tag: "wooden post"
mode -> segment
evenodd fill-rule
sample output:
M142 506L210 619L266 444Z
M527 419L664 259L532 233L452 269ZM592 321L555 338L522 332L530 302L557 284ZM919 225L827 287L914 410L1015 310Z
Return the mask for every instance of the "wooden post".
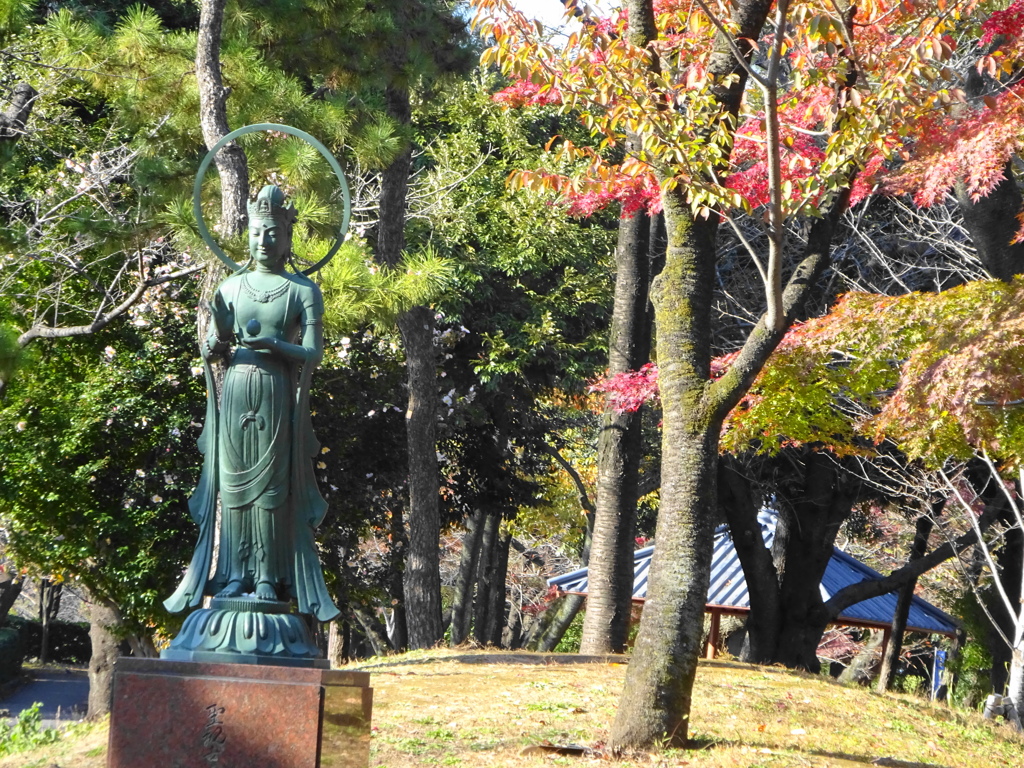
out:
M719 647L720 617L720 611L713 609L710 612L711 619L709 633L705 651L705 659L711 659L716 658Z

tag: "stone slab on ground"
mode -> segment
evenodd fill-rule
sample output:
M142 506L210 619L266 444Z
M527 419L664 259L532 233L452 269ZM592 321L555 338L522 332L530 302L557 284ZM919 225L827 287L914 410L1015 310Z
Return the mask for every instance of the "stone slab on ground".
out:
M362 768L368 765L372 695L368 673L291 667L204 663L122 658L115 667L108 761L108 768L208 768L212 765L249 766L264 768Z

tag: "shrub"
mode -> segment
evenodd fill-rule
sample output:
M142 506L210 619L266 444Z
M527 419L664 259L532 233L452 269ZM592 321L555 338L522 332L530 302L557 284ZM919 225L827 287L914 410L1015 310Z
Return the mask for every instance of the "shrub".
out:
M9 626L0 627L0 683L5 683L20 675L24 656L23 649L23 644L20 633L16 628Z
M91 653L91 644L88 625L61 621L52 621L50 625L49 638L48 661L60 663L88 663ZM41 645L42 627L38 621L12 616L8 616L8 625L17 629L21 636L23 652L29 658L38 657Z
M562 653L578 653L580 648L585 612L581 610L574 618L560 641L553 652Z

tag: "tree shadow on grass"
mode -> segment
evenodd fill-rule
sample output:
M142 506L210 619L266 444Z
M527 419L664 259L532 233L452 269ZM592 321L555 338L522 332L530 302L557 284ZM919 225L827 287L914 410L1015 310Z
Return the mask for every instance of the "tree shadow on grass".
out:
M398 665L421 665L454 662L468 664L486 664L533 665L544 666L570 664L626 664L629 658L621 655L586 655L563 653L543 653L513 652L497 653L479 652L432 656L416 659L405 658L401 655L385 657L378 663L361 662L358 667L359 671L364 671Z
M779 750L773 749L769 752L774 755L797 754L826 758L830 760L839 761L844 765L859 765L882 766L889 768L951 768L947 764L929 763L902 760L890 757L875 757L859 754L853 754L820 750L801 750L795 749ZM728 748L732 747L751 746L740 741L702 736L697 736L689 740L685 751L697 751ZM761 752L755 747L750 747L755 752Z
M885 766L889 768L950 768L944 764L907 761L889 757L871 757L863 755L857 755L819 750L807 750L807 754L855 763L876 766Z

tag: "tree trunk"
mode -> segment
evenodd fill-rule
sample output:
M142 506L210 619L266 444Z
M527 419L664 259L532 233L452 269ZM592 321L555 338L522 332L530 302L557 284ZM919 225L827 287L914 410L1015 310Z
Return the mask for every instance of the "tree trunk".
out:
M0 168L13 156L14 145L24 133L25 126L28 120L37 97L38 93L32 86L25 83L20 83L14 87L9 106L0 115Z
M989 599L989 609L1003 635L994 630L990 632L990 651L993 661L991 680L994 692L1002 691L1009 681L1009 671L1013 663L1013 649L1003 640L1003 636L1012 640L1015 636L1019 617L1008 611L1004 602L992 593ZM1007 512L1002 522L1015 526L1006 531L1000 547L994 555L997 560L1000 573L999 576L1009 599L1013 605L1020 605L1020 589L1021 581L1024 576L1024 534L1014 525L1015 521L1011 521L1012 515Z
M407 311L399 320L408 370L408 405L406 413L409 465L409 541L404 574L404 584L410 649L431 648L443 638L439 550L440 526L439 499L439 479L436 450L437 405L438 401L435 352L433 342L433 312L422 305Z
M112 699L112 680L114 664L119 655L119 640L116 633L122 622L118 608L108 600L96 597L90 594L85 605L90 627L91 654L88 671L89 678L88 719L94 720L109 713Z
M710 310L714 276L714 220L694 222L683 190L676 188L662 193L668 238L665 267L652 286L657 330L659 370L663 414L661 503L656 530L657 545L652 563L648 595L611 738L612 749L647 748L667 738L670 745L686 745L693 682L699 656L704 604L708 589L717 498L717 459L720 428L726 415L748 389L783 335L784 327L768 328L762 320L755 326L727 372L720 379L710 380ZM807 295L830 258L827 238L823 248L810 247L790 278L782 297L786 321L801 311ZM832 215L838 217L846 196L841 196Z
M1016 218L1024 205L1020 189L1015 178L1012 161L1004 165L1004 178L993 190L976 201L971 199L963 182L958 182L954 188L954 193L966 227L975 246L978 258L992 277L1006 281L1024 271L1024 243L1015 241L1020 222ZM965 70L965 92L972 104L978 105L986 94L1000 92L1005 86L980 71L975 60ZM959 109L962 117L970 110L966 104ZM983 53L991 53L991 49Z
M221 45L223 17L226 0L201 0L196 56L196 69L200 106L200 123L205 143L208 151L231 130L227 121L226 101L232 89L223 86L219 54ZM246 156L240 145L233 141L221 149L215 160L219 172L222 204L220 231L224 237L234 236L244 231L247 223L247 205L249 186Z
M39 581L39 619L41 627L41 637L39 653L39 662L44 664L48 662L49 634L52 621L56 619L60 606L63 584L59 582L55 582L44 578Z
M124 638L128 644L132 656L136 658L159 658L159 651L156 646L151 635L147 633L131 632Z
M0 571L0 626L3 626L10 611L22 590L24 580L22 576L15 571L5 570Z
M329 623L327 660L328 659L332 668L336 669L344 665L348 658L349 632L347 620L337 619Z
M709 510L714 508L717 431L694 436L672 429L666 417L662 450L663 480L654 554L651 568L648 596L612 732L612 742L617 748L646 747L666 738L671 746L686 746L692 689L700 653L703 618L710 573L713 527ZM662 378L663 407L667 407L665 382ZM674 467L675 477L669 480L667 465Z
M494 564L488 586L488 617L486 629L486 643L500 648L506 620L506 590L507 570L510 545L512 536L510 532L504 531L499 533L494 552Z
M1024 594L1024 565L1021 561L1021 547L1017 546L1016 551L1017 557L1015 569L1004 568L1002 575L996 578L1002 578L1008 596L1016 608L1016 614L1013 618L1012 634L1008 635L1012 640L1013 646L1011 653L1007 694L1015 711L1015 716L1009 718L1018 731L1022 730L1022 719L1024 719L1024 606L1021 602L1021 598ZM1019 529L1013 532L1017 534L1015 538L1019 546L1022 533ZM1018 487L1018 498L1021 489Z
M677 186L661 190L667 237L666 264L652 286L657 333L659 376L663 410L661 503L647 599L610 739L612 749L648 748L666 739L669 746L686 745L693 683L697 667L713 545L719 435L724 418L746 392L783 335L785 323L757 323L727 372L720 379L711 380L711 302L715 284L717 215L695 221L684 189ZM747 77L728 40L719 35L708 68L722 112L725 127L738 112ZM828 250L809 255L797 266L782 295L783 319L789 320L800 307L828 258ZM746 0L732 9L740 55L747 56L764 25L771 3L764 0ZM651 0L627 0L629 42L645 49L656 36ZM652 79L659 75L659 58L653 52L646 61Z
M412 146L406 146L382 172L375 256L378 263L393 268L399 263L405 246L405 222L409 177L412 166ZM408 125L411 121L411 109L408 89L389 87L385 95L388 114L401 125Z
M779 655L780 637L786 617L782 585L786 561L803 567L802 555L787 556L780 545L766 550L757 518L762 500L755 497L737 458L720 460L720 491L723 495L720 505L728 522L750 595L750 610L742 655L743 660L754 663L785 663ZM815 220L811 226L801 263L790 280L784 299L788 319L804 317L803 298L828 263L831 244L840 220L848 205L848 193L839 196L825 215ZM801 667L804 659L817 663L814 652L826 625L817 616L801 632L800 653L790 655ZM834 536L817 535L817 541L823 548L814 559L823 567L831 556ZM835 512L844 519L850 510L840 508ZM788 596L799 594L800 589L790 589ZM753 459L759 463L776 459ZM841 520L832 522L837 528Z
M697 667L713 545L720 419L699 406L710 372L710 307L714 276L714 244L705 232L696 231L682 189L662 192L669 239L665 266L652 287L657 327L660 388L663 408L661 501L655 536L656 542L650 574L648 596L611 735L613 748L644 748L665 739L670 746L686 745L693 683Z
M407 614L405 600L403 566L407 544L403 513L400 507L396 507L391 510L391 527L392 543L389 582L389 591L392 603L392 623L385 635L390 639L390 644L393 649L400 652L406 650L408 646ZM356 613L359 623L363 625L363 619Z
M747 618L745 637L740 659L750 663L773 663L775 659L781 625L782 612L778 576L770 550L766 547L758 517L760 502L736 458L724 455L719 458L719 505L728 523L732 540L743 570L749 596L750 610Z
M584 604L585 596L578 594L565 594L554 601L542 614L530 636L524 644L526 650L541 652L551 652L556 648L570 625Z
M633 558L638 476L642 447L642 409L632 413L617 413L606 404L598 447L597 502L588 579L588 602L579 652L587 654L622 653L627 641L634 576ZM620 218L618 243L615 254L616 264L615 290L610 332L608 377L638 369L648 361L650 354L650 333L649 298L651 221L647 215ZM638 144L634 137L628 144Z
M1014 242L1020 225L1016 217L1024 205L1024 200L1014 176L1012 162L1008 162L1004 169L1005 178L988 194L976 201L972 200L962 181L956 184L954 191L966 227L976 248L977 256L993 278L1009 281L1013 276L1024 271L1024 243Z
M888 646L884 649L877 687L879 694L891 689L902 650L903 635L905 631L914 592L917 582L917 578L909 580L900 590L897 599ZM933 525L931 517L922 514L916 521L914 537L907 562L912 562L921 558L925 553Z
M840 470L835 460L825 452L805 450L803 458L804 475L803 482L788 503L782 505L773 545L773 556L780 579L781 628L776 656L777 661L789 667L817 672L821 669L816 651L824 628L818 621L823 603L819 586L833 553L834 541L840 527L850 513L856 496L847 491L840 479Z
M376 656L386 656L389 648L386 631L379 620L360 607L353 606L351 610L362 630L365 638Z
M432 312L427 307L413 307L398 319L408 371L408 405L406 414L409 472L409 545L405 553L404 584L406 614L410 648L426 648L436 645L443 637L441 609L439 553L440 520L438 505L439 482L436 455L437 389ZM381 264L393 269L400 261L405 245L405 220L409 178L412 162L412 148L407 146L382 173L378 228L376 234L376 260ZM403 126L411 122L410 92L404 87L387 87L385 97L388 114Z
M492 512L485 515L477 573L477 590L473 609L474 619L473 623L474 637L479 644L486 645L488 641L488 627L490 623L491 598L491 589L495 579L496 555L501 517L499 513Z
M1024 718L1024 681L1024 643L1019 643L1013 650L1010 666L1007 690L1007 696L1016 710L1018 717L1015 724Z
M459 569L455 586L452 609L450 646L458 646L465 642L468 637L472 617L473 589L475 584L484 524L484 512L478 509L469 519L467 529L462 538L462 549Z
M814 621L824 628L828 623L834 621L842 611L856 603L891 592L902 587L910 579L915 578L977 543L977 536L973 528L952 541L947 541L924 556L879 579L868 579L844 587L831 597L822 607ZM977 521L979 530L983 533L996 521L1002 517L1006 510L1006 502L1001 495L985 505L985 509Z
M502 634L502 647L511 650L520 648L523 640L523 630L522 611L510 603L508 622Z
M564 594L553 601L551 605L536 618L523 640L523 647L530 651L551 652L558 646L572 622L585 604L586 596L577 594ZM592 541L593 513L587 512L587 524L581 558L581 567L588 567Z
M955 670L960 667L960 656L967 641L967 634L962 628L958 628L948 650L946 662L939 688L935 695L935 699L942 702L951 701L951 697L957 686L959 679L959 674ZM962 701L958 704L965 709L974 709L974 703L966 703Z
M842 673L839 678L839 682L846 683L852 683L866 686L869 685L879 662L880 648L884 639L884 631L873 631L867 643Z

